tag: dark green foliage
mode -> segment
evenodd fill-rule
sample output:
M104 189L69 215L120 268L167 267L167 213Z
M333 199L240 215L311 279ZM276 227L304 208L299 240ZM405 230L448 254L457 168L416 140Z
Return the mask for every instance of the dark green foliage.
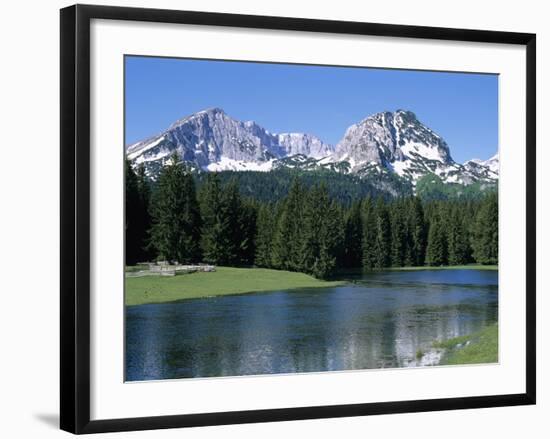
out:
M132 168L130 162L126 159L125 164L126 207L125 218L126 248L125 251L126 264L131 265L151 258L151 252L148 248L148 231L151 225L151 218L149 214L150 192L150 188L148 180L145 175L145 171L143 166L139 166L136 173Z
M235 256L228 261L228 265L249 265L253 264L255 251L254 240L256 229L256 205L252 202L244 201L239 193L237 185L235 181L231 181L224 189L224 200L225 214L228 218L231 234L231 253Z
M343 223L341 211L334 201L329 200L326 185L321 185L310 190L305 201L305 207L303 215L303 227L300 252L301 256L301 270L318 278L327 278L335 272L339 255L344 238Z
M181 263L189 263L196 262L200 257L200 231L201 221L199 207L196 197L196 192L193 178L175 154L160 173L156 187L152 195L151 206L152 225L151 230L151 242L159 257L171 261L177 261Z
M219 177L216 173L210 173L200 190L199 196L202 220L201 239L201 245L204 261L214 264L227 265L251 265L254 260L254 245L256 229L256 209L253 204L243 201L234 182L230 182L222 188Z
M447 236L444 223L439 213L436 213L431 219L429 228L428 239L428 243L426 251L426 263L431 266L437 266L446 265L448 262L448 245Z
M255 173L214 173L200 174L200 187L198 203L192 173L174 158L162 170L152 192L143 169L133 170L127 163L126 174L126 255L128 264L155 257L182 262L207 262L219 265L235 266L252 265L307 273L319 278L328 278L340 269L362 267L365 271L390 267L479 263L498 264L498 198L496 192L488 192L482 197L444 198L428 201L412 196L393 198L375 192L361 195L358 186L348 192L335 179L326 184L319 179L322 172L313 172L307 179L301 174L283 170L268 173L274 182L286 175L287 179L268 186L267 190L273 190L267 201L261 201L264 196L246 197L243 193L262 194L265 189L257 186L260 180ZM148 234L154 254L147 253ZM146 205L150 205L151 218L148 215ZM228 179L231 175L240 177Z
M410 236L410 246L406 263L415 266L420 266L424 264L425 259L426 239L427 239L426 222L424 215L424 210L421 202L418 197L412 197L410 200L408 210L409 215L408 220L408 224Z
M126 159L125 164L125 196L126 200L125 223L125 240L126 244L125 253L126 264L128 265L135 264L139 259L139 249L141 246L141 241L137 229L136 219L139 215L139 196L137 184L137 177L131 166L130 162Z
M460 206L451 206L448 215L447 225L446 227L448 247L448 263L451 265L460 265L468 263L470 261L471 253L469 238L469 234L465 225L465 220L460 213Z
M272 250L272 264L276 268L293 271L299 271L303 267L302 242L304 238L304 202L305 198L304 189L298 180L294 180L292 184L288 195L281 205L281 211L278 216L278 220L275 229Z
M252 198L262 203L269 202L273 203L283 199L289 194L293 181L298 181L303 188L309 189L324 183L327 188L330 198L336 200L344 206L349 206L355 201L360 201L366 197L376 197L380 195L389 200L396 194L411 195L412 191L409 184L398 177L391 175L385 177L392 181L381 183L380 177L366 176L362 178L358 176L326 170L308 171L303 171L291 169L280 169L269 172L251 171L224 171L218 173L221 183L224 184L232 180L236 181L242 196L246 198ZM208 173L195 173L199 188L207 178Z
M363 237L363 219L360 202L354 202L349 210L345 214L344 246L343 247L343 265L346 267L361 267L362 263Z
M152 219L150 214L151 192L151 188L149 180L147 177L144 164L140 164L137 169L137 186L139 195L140 213L138 223L139 234L141 238L140 261L146 261L151 259L154 254L149 243L150 241L149 233L152 223Z
M410 260L410 239L409 232L404 210L405 206L402 200L398 200L392 204L390 208L391 228L391 265L395 267L400 267L406 265L406 260Z
M375 245L377 221L377 213L371 198L367 198L363 203L363 234L362 243L363 247L362 256L362 265L365 270L371 270L375 267L376 261Z
M260 204L257 215L255 247L255 264L260 267L268 267L272 266L272 245L274 233L274 229L276 222L275 213L272 205L268 204Z
M227 223L227 228L228 234L225 247L226 258L218 261L217 263L223 265L240 265L241 261L241 241L248 241L248 237L242 235L242 202L236 186L234 182L231 182L224 187L222 195L221 211L221 215ZM242 245L247 246L246 243Z
M232 248L232 235L229 220L223 198L222 190L218 176L215 172L208 175L199 193L200 208L202 220L201 239L201 246L204 261L213 264L221 264L235 258L235 254L231 254Z
M326 186L322 184L309 190L305 189L297 179L292 184L289 194L279 206L278 213L272 216L271 221L265 216L269 214L268 208L260 209L258 217L258 236L262 238L257 244L257 259L262 265L292 271L299 271L311 274L318 278L326 278L335 272L342 257L344 242L344 224L342 210L335 201L331 201ZM271 258L264 253L269 244L265 241L270 233L272 234L271 247Z
M417 196L426 201L460 199L477 200L482 198L489 193L495 192L497 187L497 183L476 182L466 186L458 183L447 183L442 181L440 177L434 174L426 174L417 181L416 186L416 192Z
M472 244L475 260L482 264L494 264L498 263L498 194L491 194L482 202L477 212L474 223L472 226Z
M374 254L375 259L374 264L375 268L381 269L379 268L389 267L391 263L391 229L390 218L387 205L382 198L378 198L375 207L376 220L375 221Z

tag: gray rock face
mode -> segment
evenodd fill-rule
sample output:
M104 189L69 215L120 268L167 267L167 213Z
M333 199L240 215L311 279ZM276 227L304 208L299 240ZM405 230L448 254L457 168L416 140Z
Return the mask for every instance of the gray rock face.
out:
M485 162L475 162L470 161L463 165L458 164L452 159L448 145L440 136L419 121L413 112L401 110L395 112L384 112L375 114L348 128L342 140L337 144L334 156L335 161L349 163L351 172L361 174L382 169L388 169L415 184L418 179L427 174L435 174L448 183L472 184L477 181L496 181L498 177L498 155Z
M335 151L333 146L323 142L318 138L309 134L297 133L284 133L278 135L278 140L280 145L283 149L286 156L292 156L300 154L312 158L321 158L329 156Z
M232 118L219 108L213 108L199 112L175 122L162 134L130 146L127 150L128 157L137 163L163 160L176 151L186 161L191 162L206 170L209 165L218 163L235 164L231 162L260 164L298 153L316 157L333 150L331 146L326 144L316 137L301 133L273 134L252 121L242 122Z
M478 162L481 165L487 168L492 172L497 174L498 176L499 172L499 155L497 152L496 154L487 160Z
M401 162L419 157L426 159L438 161L443 164L451 164L452 160L448 146L440 137L420 122L412 112L399 110L394 113L388 112L377 113L348 128L343 138L336 147L336 160L347 160L352 166L352 170L370 163L391 167L393 162Z
M498 153L489 159L484 161L477 159L469 160L463 164L465 171L482 178L493 180L497 180L499 176L499 157Z
M312 170L321 168L364 176L380 173L393 173L415 184L419 178L429 173L437 174L444 182L468 184L478 181L496 181L498 177L498 154L486 161L470 160L462 165L453 161L448 145L441 137L418 120L414 113L404 110L377 113L349 127L341 140L335 147L310 134L298 133L273 134L253 121L241 122L229 116L220 108L211 108L191 115L177 121L161 134L127 147L127 157L136 164L145 163L147 169L158 170L169 156L175 152L186 161L201 169L208 170L257 170L266 171L288 167Z

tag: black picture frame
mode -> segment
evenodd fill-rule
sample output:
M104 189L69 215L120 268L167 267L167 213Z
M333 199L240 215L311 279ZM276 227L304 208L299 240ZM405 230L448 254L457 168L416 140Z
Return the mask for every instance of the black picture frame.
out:
M536 34L352 22L167 10L100 6L74 5L60 11L61 151L61 226L60 348L60 427L75 434L276 421L446 410L536 404L536 322L535 317L536 267L536 79ZM526 213L526 363L526 393L502 395L291 408L215 413L188 414L120 419L90 420L90 161L90 23L91 19L120 20L298 31L473 42L512 44L526 46L526 146L527 150Z

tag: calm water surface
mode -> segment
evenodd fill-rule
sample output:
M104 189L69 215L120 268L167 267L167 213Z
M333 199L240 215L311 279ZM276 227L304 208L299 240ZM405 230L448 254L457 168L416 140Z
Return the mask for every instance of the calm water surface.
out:
M188 300L176 303L139 305L126 308L126 377L127 381L197 377L232 376L255 374L307 372L415 366L417 352L429 350L433 342L474 332L496 321L498 312L498 272L471 270L426 270L405 272L386 272L348 277L351 283L341 287L293 290Z

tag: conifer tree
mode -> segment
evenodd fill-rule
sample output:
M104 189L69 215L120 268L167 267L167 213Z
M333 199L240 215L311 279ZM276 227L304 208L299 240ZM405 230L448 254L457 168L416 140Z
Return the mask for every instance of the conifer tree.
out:
M407 232L402 205L402 201L394 201L391 205L390 215L391 221L391 266L400 267L404 265L407 252Z
M426 225L424 215L424 210L421 201L418 197L413 197L411 203L411 213L409 223L411 238L411 260L413 266L422 266L425 262L426 240Z
M489 194L480 199L450 199L423 202L417 197L384 200L380 196L375 202L369 195L361 201L354 201L354 196L345 190L336 191L324 183L315 185L319 178L309 178L309 173L293 180L285 197L289 183L285 181L283 192L271 194L274 205L242 197L242 189L230 175L211 173L192 176L175 155L161 171L157 181L150 183L142 166L134 168L126 161L126 215L125 222L126 244L126 263L131 264L154 257L146 248L147 240L160 258L182 262L197 262L203 253L205 261L219 265L239 266L255 264L259 266L305 272L320 278L327 278L339 267L361 266L366 270L391 266L465 264L473 260L483 264L498 263L498 194ZM199 194L200 210L195 193L194 178L198 179L201 189Z
M448 250L448 263L451 265L461 265L469 262L470 251L469 238L460 210L461 206L452 206L449 215L446 230L447 230Z
M362 244L363 236L363 221L360 202L354 202L349 210L345 213L345 229L344 246L343 265L346 267L360 267L362 264L362 254L363 248Z
M272 244L274 232L274 227L276 219L274 216L274 210L270 204L260 204L257 215L255 244L255 265L262 267L272 267Z
M433 216L429 227L426 255L426 261L429 266L437 266L446 265L448 262L448 253L446 233L445 231L444 224L439 213Z
M334 243L333 250L332 250L336 258L336 267L343 267L345 238L345 212L342 206L335 199L331 199L330 212L332 213L328 217L328 227L333 235L332 239ZM361 267L362 244L359 253L359 264L355 267ZM359 205L359 215L361 215L361 209ZM360 237L361 243L362 243L362 235ZM359 230L362 232L362 226Z
M376 257L375 249L376 227L377 222L376 219L376 213L372 199L369 197L362 202L363 219L362 258L362 265L364 270L372 270L375 266Z
M375 209L376 217L376 227L374 245L375 267L378 268L382 268L389 267L391 262L391 229L389 213L383 198L379 197L376 203Z
M473 226L472 241L472 245L476 262L483 264L498 264L498 194L494 193L486 196L478 210Z
M303 227L303 235L301 243L301 266L304 271L322 279L327 278L335 272L340 251L344 240L343 221L339 207L335 202L330 202L326 185L322 184L308 191L303 216L304 220Z
M242 249L248 244L248 237L243 235L242 208L242 203L235 180L231 180L222 190L222 200L221 213L227 222L229 234L227 238L226 250L227 260L222 262L228 265L239 265L241 262L241 255Z
M139 199L138 229L139 253L139 261L148 261L154 258L155 255L149 242L150 241L149 232L152 222L150 212L151 190L150 183L145 171L145 167L142 162L137 169L136 176L136 180Z
M160 172L156 188L152 195L151 206L152 227L150 232L152 244L157 251L160 257L172 262L187 263L197 262L200 257L200 248L199 244L201 220L193 178L175 153Z
M317 187L314 188L304 193L303 218L303 223L301 241L301 246L299 250L300 258L299 264L303 271L314 274L314 270L323 271L323 267L319 266L319 261L321 249L321 234L323 233L324 223L328 214L329 200L324 191ZM329 264L326 260L326 255L323 255L323 264Z
M302 268L303 258L301 253L302 247L303 231L304 191L303 187L296 178L292 184L288 195L282 204L277 224L275 228L275 233L273 241L273 264L276 268L293 271L298 271Z
M126 265L132 265L139 261L139 256L141 243L139 233L140 198L139 195L137 177L131 165L129 160L125 159L125 261Z
M208 173L199 194L200 206L202 219L201 240L201 244L204 260L209 263L214 264L221 264L228 263L231 258L230 253L232 239L229 219L224 204L222 190L219 178L217 173Z
M247 200L241 199L240 205L239 218L238 233L240 233L240 239L237 240L238 244L238 259L237 263L240 265L253 265L255 256L256 246L256 228L258 209L256 203L251 200Z

